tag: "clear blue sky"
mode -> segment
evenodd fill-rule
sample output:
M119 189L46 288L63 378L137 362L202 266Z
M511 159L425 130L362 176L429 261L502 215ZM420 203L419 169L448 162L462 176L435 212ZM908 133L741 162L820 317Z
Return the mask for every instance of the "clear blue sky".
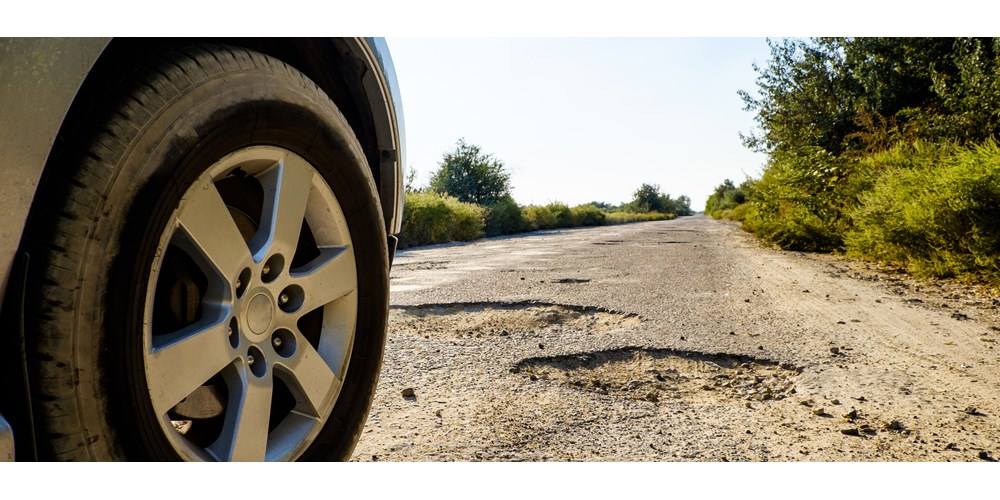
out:
M755 91L753 62L764 65L770 55L764 38L388 38L402 93L406 129L407 165L418 170L418 185L425 185L444 154L462 137L503 161L511 173L514 197L520 204L544 204L555 200L574 205L592 201L623 202L644 182L656 184L672 196L687 195L699 211L714 187L728 177L737 182L759 174L765 156L748 151L738 137L753 127L753 115L745 111L736 90Z

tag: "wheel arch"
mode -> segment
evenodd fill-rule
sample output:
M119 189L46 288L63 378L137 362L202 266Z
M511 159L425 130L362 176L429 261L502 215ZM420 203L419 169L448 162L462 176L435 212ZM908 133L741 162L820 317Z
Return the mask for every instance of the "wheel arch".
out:
M362 146L380 195L388 235L399 233L401 223L402 191L405 140L398 87L393 66L384 40L373 38L193 38L147 39L110 38L88 72L67 112L57 137L67 135L68 128L77 126L79 119L102 94L109 85L121 77L121 68L138 64L148 57L169 49L202 42L230 45L254 50L276 58L295 68L310 78L330 97L347 119ZM58 139L50 149L49 160L57 153Z

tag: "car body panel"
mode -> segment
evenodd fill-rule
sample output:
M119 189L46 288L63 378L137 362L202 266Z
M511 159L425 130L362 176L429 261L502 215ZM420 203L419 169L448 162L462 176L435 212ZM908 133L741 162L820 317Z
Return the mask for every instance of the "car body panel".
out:
M5 181L0 184L0 282L0 295L6 288L10 269L39 179L64 118L87 74L110 39L59 39L19 38L0 40L0 120L0 163L5 170Z

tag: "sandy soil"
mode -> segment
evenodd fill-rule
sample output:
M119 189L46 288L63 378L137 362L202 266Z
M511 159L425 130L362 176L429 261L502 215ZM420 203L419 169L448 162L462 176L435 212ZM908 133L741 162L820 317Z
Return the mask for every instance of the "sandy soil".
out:
M946 281L924 282L893 270L832 256L795 254L761 247L734 226L698 216L673 221L552 232L399 252L394 268L390 336L383 374L368 425L355 452L354 460L429 461L453 460L726 461L978 461L1000 457L1000 317L998 296L989 290Z

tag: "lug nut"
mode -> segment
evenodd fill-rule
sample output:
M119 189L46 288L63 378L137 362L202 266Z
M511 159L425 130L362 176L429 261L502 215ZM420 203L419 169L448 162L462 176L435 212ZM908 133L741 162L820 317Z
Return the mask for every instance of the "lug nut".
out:
M266 275L270 274L270 266L265 264L262 269L262 274Z
M283 293L279 295L279 304L284 305L288 303L290 299L289 295L285 293Z
M281 338L279 337L274 337L272 342L275 348L276 347L280 347L282 344L283 343Z
M247 364L250 366L252 366L255 362L253 355L248 355L247 358Z
M241 280L238 279L236 282L235 287L236 288L238 289L242 287L242 283Z

